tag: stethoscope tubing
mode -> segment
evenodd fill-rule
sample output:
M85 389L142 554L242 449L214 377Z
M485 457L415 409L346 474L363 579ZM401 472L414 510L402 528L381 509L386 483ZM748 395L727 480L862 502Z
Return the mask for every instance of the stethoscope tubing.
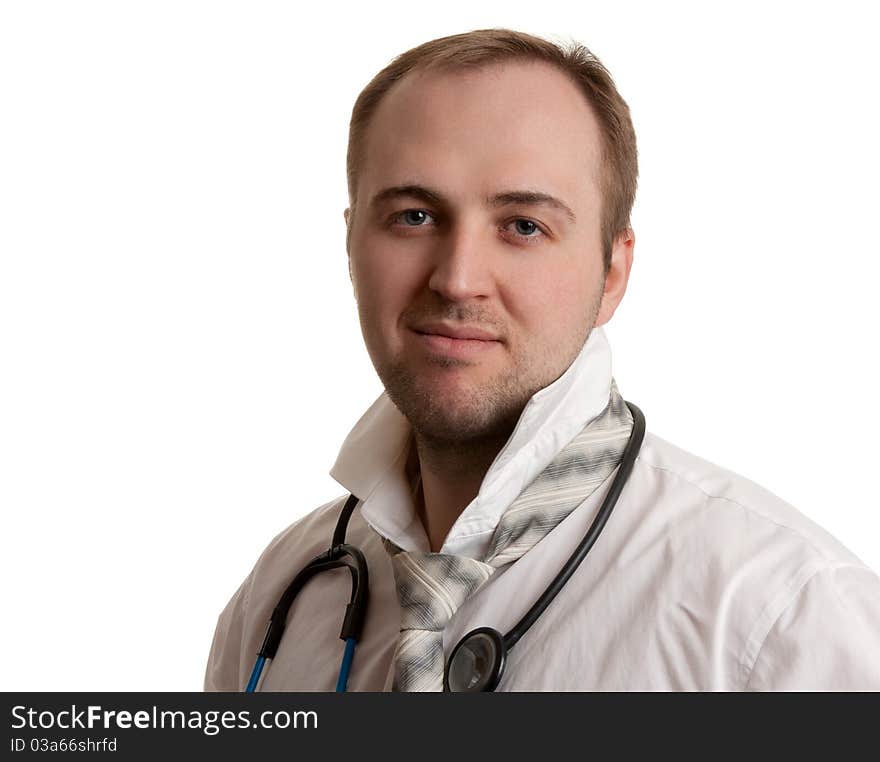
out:
M345 690L356 644L361 636L368 602L369 576L365 557L360 549L344 542L345 526L338 532L343 516L346 524L357 501L356 496L350 495L334 534L334 541L338 536L343 539L327 551L312 559L296 576L284 591L273 611L247 687L245 692L255 692L266 662L274 658L283 635L289 610L295 598L308 581L317 574L335 568L345 567L350 571L352 579L352 594L346 609L340 635L346 644L337 684L337 690Z
M626 447L623 452L617 473L594 520L583 539L545 590L529 610L503 637L504 645L509 651L543 613L579 566L595 543L605 526L630 475L645 435L645 419L641 410L634 404L626 402L633 416L633 429Z

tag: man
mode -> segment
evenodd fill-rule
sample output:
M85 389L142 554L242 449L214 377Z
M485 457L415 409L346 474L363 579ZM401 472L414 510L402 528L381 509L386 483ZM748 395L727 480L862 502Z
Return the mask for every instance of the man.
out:
M386 390L351 431L330 474L358 499L345 539L362 550L369 568L369 607L347 680L348 690L436 690L468 687L482 656L477 648L449 674L445 666L461 637L478 627L509 633L548 587L590 527L619 471L638 421L611 376L610 351L602 329L623 299L633 259L634 236L629 218L636 187L636 143L627 107L604 68L581 46L567 51L539 38L506 30L484 30L431 41L397 58L364 89L353 109L348 158L350 207L345 211L350 274L367 349ZM880 579L845 548L783 501L746 479L693 456L648 433L606 526L570 579L508 654L496 690L732 690L880 688ZM273 608L290 581L311 559L328 550L348 493L303 517L273 540L219 618L204 682L207 690L241 690L247 684ZM352 579L344 567L313 576L292 603L278 650L260 680L264 690L334 690L347 645L338 638Z

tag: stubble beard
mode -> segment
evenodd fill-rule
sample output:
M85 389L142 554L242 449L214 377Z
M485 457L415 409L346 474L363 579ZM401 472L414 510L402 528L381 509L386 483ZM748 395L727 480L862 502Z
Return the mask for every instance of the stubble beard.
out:
M414 372L404 357L391 363L385 372L380 374L389 398L409 421L416 439L432 449L447 449L457 447L471 447L483 441L505 439L510 435L530 397L538 390L523 375L526 369L515 363L504 372L482 384L475 383L453 387L452 382L440 394L436 391L434 383ZM429 363L436 367L437 381L443 383L442 375L459 372L453 369L466 364L456 360L436 358ZM421 373L431 373L429 369Z
M591 314L582 338L576 338L560 368L553 356L553 348L544 347L545 353L539 358L514 357L513 362L489 380L482 383L461 384L456 389L451 382L442 393L437 394L431 380L424 380L430 369L422 369L421 374L414 372L406 357L398 357L377 370L389 398L408 420L418 443L435 451L478 448L482 445L498 448L510 437L525 407L533 395L553 382L568 369L588 338L593 326L595 316ZM437 368L436 373L439 377L469 363L448 358L433 358L429 363ZM499 351L507 351L507 346L502 346Z
M513 432L525 407L533 395L559 378L570 366L589 338L598 315L604 284L604 278L584 316L583 329L573 340L561 365L554 359L558 346L541 346L541 356L525 357L518 353L496 376L481 384L474 382L454 393L451 383L442 394L436 394L431 382L415 372L404 354L381 362L374 361L374 367L390 399L411 424L416 441L421 447L453 458L482 450L499 450ZM428 362L436 367L438 376L469 363L451 358L434 357ZM506 342L499 350L510 352L510 345Z

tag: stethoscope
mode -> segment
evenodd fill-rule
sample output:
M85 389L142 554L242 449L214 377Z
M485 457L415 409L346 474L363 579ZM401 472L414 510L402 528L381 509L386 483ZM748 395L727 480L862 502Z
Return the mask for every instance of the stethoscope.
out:
M633 416L634 424L615 477L596 516L583 539L556 576L530 609L510 631L504 634L490 627L476 628L465 635L451 652L444 671L444 690L448 692L470 692L493 691L501 680L509 652L547 608L586 556L604 527L631 472L645 435L645 419L640 409L630 402L626 403ZM351 597L345 611L340 637L346 643L336 687L337 692L345 692L356 645L362 634L368 597L368 570L365 557L357 547L344 543L349 520L359 500L352 493L345 503L335 528L330 549L310 561L296 576L281 596L273 612L246 690L251 693L256 690L266 661L274 658L281 640L290 607L299 591L316 574L343 566L349 569L352 579Z

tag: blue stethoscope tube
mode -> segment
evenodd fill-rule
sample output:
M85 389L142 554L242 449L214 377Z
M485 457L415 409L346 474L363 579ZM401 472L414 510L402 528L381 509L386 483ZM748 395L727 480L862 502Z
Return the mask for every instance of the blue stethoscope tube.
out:
M507 659L507 654L546 609L584 559L603 529L628 479L645 435L645 419L640 409L630 402L625 402L633 415L634 425L615 477L596 516L582 541L544 592L514 627L504 635L490 627L477 628L466 634L452 651L444 671L444 690L455 692L493 691L500 681ZM295 597L309 579L317 573L342 566L349 568L352 576L352 595L346 610L340 637L346 643L336 687L337 692L345 692L357 641L361 636L368 597L368 568L363 554L358 548L344 543L348 522L359 499L352 494L345 503L334 531L331 549L313 559L291 582L273 611L267 631L245 692L255 692L266 661L274 658L283 633L289 609Z
M352 594L344 616L340 637L346 644L336 689L341 692L345 691L357 641L361 638L368 599L368 567L363 553L357 548L344 542L348 520L358 501L352 494L345 505L336 528L331 549L312 559L294 579L282 595L272 613L268 627L245 692L255 692L266 661L274 659L282 637L290 607L298 593L311 578L321 572L340 567L348 568L352 578Z

